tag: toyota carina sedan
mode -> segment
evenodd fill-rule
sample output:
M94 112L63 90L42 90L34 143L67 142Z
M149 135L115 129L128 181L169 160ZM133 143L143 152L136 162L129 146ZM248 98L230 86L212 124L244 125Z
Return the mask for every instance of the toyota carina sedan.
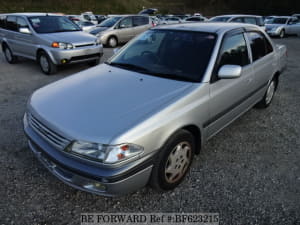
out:
M34 92L28 102L28 107L24 119L24 127L31 149L50 172L64 182L78 189L102 195L119 195L134 191L149 183L153 187L159 190L171 190L180 184L189 170L195 154L199 154L201 147L210 138L245 112L254 106L263 108L270 105L279 81L279 77L285 65L286 47L274 45L264 31L253 25L229 23L186 24L162 26L146 31L126 45L110 59L106 63L53 83Z

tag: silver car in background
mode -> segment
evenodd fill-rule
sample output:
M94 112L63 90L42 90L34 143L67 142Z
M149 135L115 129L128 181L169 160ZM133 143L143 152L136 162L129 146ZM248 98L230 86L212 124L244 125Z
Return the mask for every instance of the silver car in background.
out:
M139 15L124 15L116 16L116 15L107 19L101 23L94 29L89 33L95 35L96 35L103 45L111 47L116 47L118 44L127 42L139 34L147 30L153 26L152 20L149 16Z
M18 56L36 60L45 74L50 74L55 73L58 65L59 65L83 62L87 62L92 65L96 65L98 64L103 53L103 48L100 42L93 36L84 32L75 24L66 17L42 13L17 13L13 14L0 14L0 39L2 50L8 63L15 63Z
M194 155L200 153L201 146L209 139L248 110L255 106L264 108L270 105L279 82L279 77L286 63L286 48L282 45L274 45L264 31L253 25L230 23L186 23L188 24L158 26L145 32L126 45L106 63L53 83L34 92L29 100L24 120L24 127L31 149L45 166L62 181L79 189L102 195L119 195L134 191L149 183L158 190L170 190L179 185L187 173L192 163Z
M247 15L239 14L236 14L232 15L222 15L214 17L209 19L210 22L229 22L240 23L244 23L256 25L262 27L264 27L264 21L262 16L254 15Z
M287 35L296 35L300 36L300 21L297 17L283 16L279 16L275 17L266 24L266 32L271 36L277 36L281 38L285 37Z

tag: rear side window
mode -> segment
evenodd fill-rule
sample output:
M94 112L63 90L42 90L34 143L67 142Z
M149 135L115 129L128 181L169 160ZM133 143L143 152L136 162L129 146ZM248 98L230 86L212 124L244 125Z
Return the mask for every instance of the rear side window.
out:
M245 17L244 20L245 23L257 25L257 23L256 18L250 17Z
M250 42L251 49L252 53L253 61L255 61L263 57L273 51L273 49L271 44L269 41L262 33L258 32L248 32L247 35Z
M140 26L144 25L149 24L149 18L144 16L136 16L138 17L133 17L133 26Z
M264 26L264 21L262 17L257 17L256 19L258 27L259 26Z
M239 17L232 19L231 22L243 23L244 22L243 18Z
M5 30L6 26L6 16L1 15L3 16L1 16L0 14L0 28L4 28Z
M246 43L244 36L242 33L241 33L233 35L227 36L224 38L220 52L219 59L219 64L218 69L224 65L235 65L244 66L250 63L250 61Z
M16 31L18 30L17 25L16 16L8 16L7 19L6 23L6 27L7 29L12 31Z

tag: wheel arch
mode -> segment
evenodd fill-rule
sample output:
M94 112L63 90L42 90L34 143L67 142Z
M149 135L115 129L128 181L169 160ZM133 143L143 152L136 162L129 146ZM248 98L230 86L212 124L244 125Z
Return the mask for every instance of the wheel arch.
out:
M201 133L202 135L200 128L198 126L191 124L192 125L187 125L181 128L181 130L185 130L189 132L194 136L195 142L195 154L197 154L197 156L200 152L202 144L202 137Z
M2 41L1 45L2 49L2 51L5 47L9 47L6 41Z
M281 73L279 72L281 71L277 71L277 73L276 71L272 78L273 79L277 80L276 81L275 91L276 90L277 90L278 85L279 81L279 77Z

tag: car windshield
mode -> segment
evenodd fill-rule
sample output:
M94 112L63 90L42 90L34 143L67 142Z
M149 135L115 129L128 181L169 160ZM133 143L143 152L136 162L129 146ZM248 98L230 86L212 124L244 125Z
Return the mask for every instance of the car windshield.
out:
M217 22L226 22L232 17L215 17L213 18L212 18L208 21Z
M116 24L116 22L120 20L122 17L113 17L109 18L105 20L101 23L98 25L96 26L101 27L111 27Z
M216 40L216 35L210 33L187 31L180 31L160 29L153 29L145 32L131 42L117 54L110 59L107 64L125 69L147 74L171 79L195 82L201 82L203 76L205 72L213 50Z
M29 17L29 20L34 30L38 33L48 33L63 32L80 31L81 29L74 23L65 17L61 16L37 16L33 17Z
M273 24L286 24L287 20L287 18L275 18L273 19L268 23Z

